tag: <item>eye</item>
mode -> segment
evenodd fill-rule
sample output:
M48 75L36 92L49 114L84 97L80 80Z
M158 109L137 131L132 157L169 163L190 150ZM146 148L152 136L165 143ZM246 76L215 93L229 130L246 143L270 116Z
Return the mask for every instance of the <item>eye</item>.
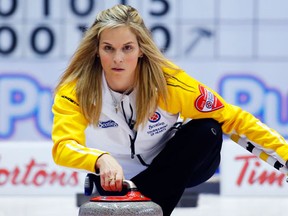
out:
M126 45L123 47L123 51L124 51L128 52L132 50L134 48L130 45Z
M104 50L107 51L112 51L113 49L113 47L108 45L106 45L105 47L104 45Z

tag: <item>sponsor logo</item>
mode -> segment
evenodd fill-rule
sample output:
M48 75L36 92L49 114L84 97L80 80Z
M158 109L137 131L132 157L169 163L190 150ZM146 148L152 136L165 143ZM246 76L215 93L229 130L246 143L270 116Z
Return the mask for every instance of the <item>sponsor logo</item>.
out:
M167 130L168 124L164 122L158 122L158 123L151 125L148 126L149 130L147 133L148 134L151 136L165 132Z
M13 167L3 167L3 165L0 166L0 187L4 187L5 185L22 186L32 186L36 187L53 186L57 185L62 186L66 186L75 187L79 185L79 177L77 172L62 171L50 170L50 169L47 163L39 162L32 158L25 164L20 165L16 165Z
M285 177L287 176L283 173L279 173L278 171L271 171L266 169L262 167L261 166L260 160L254 155L247 155L242 156L238 156L234 158L237 161L243 162L243 165L237 177L236 183L238 187L240 187L245 184L250 186L255 185L262 185L265 183L269 185L275 185L279 187L283 187L285 182Z
M154 123L158 122L161 118L161 117L160 113L156 112L149 118L149 122Z
M7 74L0 73L0 105L1 103L0 112L0 117L1 121L0 126L0 139L10 139L14 136L19 133L23 140L31 140L31 137L29 136L30 128L22 131L16 128L21 128L20 124L25 123L26 120L33 121L35 126L35 130L31 131L33 134L37 132L44 138L51 139L51 131L53 120L53 116L51 110L53 101L52 100L51 89L45 86L33 77L23 74L14 74L12 71Z
M118 124L112 120L107 121L99 122L98 127L102 128L117 127L118 127Z
M160 134L166 131L168 126L168 124L164 122L159 122L159 121L161 118L161 116L159 112L155 112L149 119L150 124L151 123L153 123L148 125L148 129L147 134L150 134L148 135L153 136L157 134Z
M196 99L195 104L195 106L198 111L203 112L210 112L219 109L223 107L223 105L219 99L210 91L204 87L200 85L199 84L200 96Z

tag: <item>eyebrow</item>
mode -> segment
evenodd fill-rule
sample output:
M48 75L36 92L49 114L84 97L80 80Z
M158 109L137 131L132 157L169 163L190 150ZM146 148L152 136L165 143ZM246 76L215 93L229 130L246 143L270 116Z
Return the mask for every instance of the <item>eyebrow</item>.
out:
M133 41L129 41L129 42L123 44L123 45L127 45L134 44L134 42ZM102 42L102 44L104 44L114 46L108 42L104 42L106 41Z

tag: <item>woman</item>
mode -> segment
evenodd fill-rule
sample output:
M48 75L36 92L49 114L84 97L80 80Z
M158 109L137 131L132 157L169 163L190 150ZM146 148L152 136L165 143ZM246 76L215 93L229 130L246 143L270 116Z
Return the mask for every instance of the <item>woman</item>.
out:
M162 207L164 215L170 215L180 198L185 188L195 186L208 180L214 173L220 162L220 153L222 142L222 131L236 141L244 139L255 147L264 150L272 155L284 165L288 158L288 147L285 141L278 133L264 126L253 116L237 107L227 103L215 92L188 75L182 70L168 61L159 50L153 41L150 34L138 12L133 7L122 5L117 5L99 13L93 25L89 28L57 86L53 108L54 118L52 137L54 143L53 152L53 158L57 164L68 167L85 170L99 176L99 190L110 192L121 191L123 178L131 179L140 191Z

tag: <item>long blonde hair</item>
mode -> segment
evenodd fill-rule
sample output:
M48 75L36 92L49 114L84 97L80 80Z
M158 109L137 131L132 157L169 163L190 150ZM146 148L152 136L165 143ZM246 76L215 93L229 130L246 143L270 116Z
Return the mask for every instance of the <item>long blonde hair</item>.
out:
M124 5L117 5L99 13L91 27L86 32L78 48L74 54L69 65L60 79L60 81L56 88L56 93L59 88L65 84L73 81L77 81L76 88L76 94L81 111L90 124L97 126L101 112L102 102L102 68L100 60L97 56L99 45L100 34L106 29L116 28L122 26L129 26L132 32L136 35L140 49L143 53L143 57L139 58L136 70L136 81L135 85L137 90L136 109L136 121L135 128L147 121L148 117L153 114L157 106L159 97L166 101L168 95L165 74L162 69L165 67L171 68L172 66L164 56L155 44L149 31L145 25L142 18L136 9L130 6Z

